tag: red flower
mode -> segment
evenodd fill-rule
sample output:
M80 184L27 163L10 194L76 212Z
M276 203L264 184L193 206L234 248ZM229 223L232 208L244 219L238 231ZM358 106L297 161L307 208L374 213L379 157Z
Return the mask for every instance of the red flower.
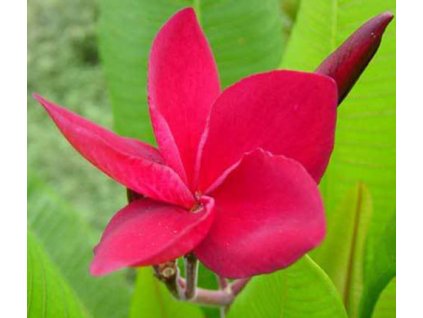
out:
M126 266L142 266L162 263L179 257L191 251L210 269L224 277L238 278L274 271L290 265L321 242L325 233L324 211L317 185L326 167L333 147L337 101L337 87L334 80L324 75L292 71L274 71L250 76L221 92L216 65L211 51L192 9L184 9L172 17L160 31L155 40L150 54L148 94L151 117L159 149L136 140L119 136L39 96L34 96L45 108L69 142L90 162L109 176L130 189L145 196L127 205L112 218L95 250L95 256L91 266L91 274L102 275Z

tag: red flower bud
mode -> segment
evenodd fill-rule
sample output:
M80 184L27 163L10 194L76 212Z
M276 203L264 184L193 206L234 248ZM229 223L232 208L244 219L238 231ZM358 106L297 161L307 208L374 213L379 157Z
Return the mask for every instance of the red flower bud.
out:
M349 37L346 41L324 60L316 70L317 73L323 74L331 77L336 81L338 88L339 104L342 102L369 63L376 52L380 44L382 36L387 26L393 18L393 14L389 12L385 12L371 19L364 24Z

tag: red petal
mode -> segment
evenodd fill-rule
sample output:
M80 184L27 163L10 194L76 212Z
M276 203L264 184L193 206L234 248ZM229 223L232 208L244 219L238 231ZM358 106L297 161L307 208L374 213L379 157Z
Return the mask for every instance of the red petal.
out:
M206 266L223 277L238 278L271 272L286 267L301 257L308 251L320 243L325 233L325 222L323 206L316 183L301 165L295 161L282 156L275 156L262 150L258 150L245 156L238 167L233 170L222 184L212 194L215 200L216 217L208 235L194 251L197 256Z
M336 82L338 86L339 103L341 103L367 66L376 52L381 42L382 36L387 26L393 18L393 14L389 12L385 12L369 20L353 33L345 42L323 61L321 65L317 68L316 72L322 74L332 77Z
M165 119L170 129L165 128L160 129L161 122L154 123L157 142L166 162L182 175L178 162L173 158L175 152L169 140L173 139L176 143L188 180L192 179L196 155L199 141L212 105L220 92L217 69L212 53L205 37L196 19L194 9L188 8L177 13L164 25L156 37L152 47L149 63L149 81L148 89L150 106L155 108ZM174 136L166 136L165 131Z
M136 192L141 193L151 198L180 205L189 208L194 204L194 198L177 173L164 164L159 152L151 146L136 140L119 136L87 120L80 116L50 102L37 95L33 95L45 108L62 133L77 151L95 166L110 177Z
M179 257L191 251L206 235L214 218L213 207L213 200L209 198L203 198L203 207L200 211L193 213L178 207L146 199L135 200L117 213L111 220L105 230L99 244L95 249L95 256L90 269L92 275L103 275L127 266L144 266L162 263Z
M263 148L275 154L281 154L299 161L318 182L326 168L333 146L336 117L337 89L334 81L328 77L310 73L287 71L274 71L248 77L225 90L213 107L208 127L208 136L204 135L204 145L201 162L200 178L198 188L202 191L206 191L217 178L229 167L240 160L242 155L259 147Z

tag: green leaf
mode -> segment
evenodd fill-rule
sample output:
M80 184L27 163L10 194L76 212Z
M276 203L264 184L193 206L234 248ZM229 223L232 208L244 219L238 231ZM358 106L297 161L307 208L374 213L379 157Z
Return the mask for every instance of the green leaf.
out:
M206 0L200 1L178 0L160 0L156 1L142 0L137 1L127 0L101 0L100 5L101 15L99 25L100 52L107 81L115 120L115 128L119 133L154 142L148 114L146 93L147 61L152 41L159 29L172 14L183 7L194 6L198 16L214 52L220 73L221 82L224 87L249 74L275 68L279 64L283 46L282 24L278 0L246 0L241 2L234 0Z
M276 68L280 61L285 40L282 30L282 22L280 5L278 0L265 0L261 1L251 0L238 1L234 0L201 0L199 8L201 22L216 58L222 86L226 87L246 76L256 73Z
M329 221L332 217L349 189L359 182L365 183L372 195L373 207L372 218L366 243L365 262L373 257L377 249L375 243L380 238L391 243L392 250L392 238L386 236L385 228L395 213L395 19L387 29L378 52L339 109L335 148L327 171L320 187L323 195ZM325 57L329 54L363 23L372 17L387 10L395 12L395 0L385 0L363 1L357 0L303 0L301 4L287 49L281 66L287 68L313 71ZM364 312L368 318L380 291L393 275L391 270L389 279L387 274L368 269L364 269L364 289L365 297ZM378 258L385 260L393 259L380 252ZM383 262L380 266L387 266Z
M28 231L27 264L27 317L37 318L41 317L46 318L59 318L63 317L74 318L78 318L89 317L85 309L60 272L54 265L32 233Z
M195 305L178 301L174 299L163 284L154 277L152 267L145 267L138 270L136 289L134 294L130 311L130 318L148 318L152 317L157 318L202 318L204 317L199 307Z
M89 265L92 258L92 249L98 241L100 234L100 229L95 230L85 222L71 206L65 202L51 189L40 180L30 174L29 178L28 201L28 222L30 227L35 234L55 265L59 268L64 276L89 312L95 317L102 317L119 318L127 316L130 302L131 288L123 272L115 273L106 277L92 277L89 273Z
M347 317L346 313L336 289L322 269L307 256L289 268L271 274L254 277L251 281L239 295L230 310L228 318L236 318L240 317L245 318L287 318L291 317L300 318L328 317L326 318Z
M327 235L323 244L312 254L313 258L331 278L343 299L350 317L357 317L363 290L363 271L365 244L372 213L372 204L370 194L364 184L357 184L354 188L350 190L333 215L328 221L327 230Z
M391 217L389 221L385 225L384 223L383 232L378 236L370 236L365 253L364 272L364 280L366 283L364 287L361 308L363 317L370 317L377 300L380 296L380 294L391 280L396 274L396 219L395 214L389 213Z
M380 295L380 296L376 304L372 318L396 318L396 280L397 279L393 278Z

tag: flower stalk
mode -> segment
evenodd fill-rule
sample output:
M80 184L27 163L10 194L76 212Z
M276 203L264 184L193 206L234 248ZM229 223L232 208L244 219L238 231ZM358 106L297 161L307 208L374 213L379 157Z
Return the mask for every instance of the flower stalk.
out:
M155 276L161 281L163 282L169 291L175 298L179 299L183 299L183 290L178 283L179 273L179 269L176 260L175 260L153 266Z
M185 299L188 300L192 299L195 295L197 282L198 268L198 261L196 257L193 253L189 253L184 256L185 261L186 277Z
M240 279L228 284L227 280L223 278L219 278L219 282L225 282L225 285L220 284L220 290L211 290L197 287L197 281L198 261L195 256L191 255L185 256L186 262L186 268L187 278L181 278L179 270L176 260L153 266L155 275L161 282L163 282L169 291L176 299L205 306L217 307L221 307L221 317L225 317L225 314L237 295L241 292L250 279Z

